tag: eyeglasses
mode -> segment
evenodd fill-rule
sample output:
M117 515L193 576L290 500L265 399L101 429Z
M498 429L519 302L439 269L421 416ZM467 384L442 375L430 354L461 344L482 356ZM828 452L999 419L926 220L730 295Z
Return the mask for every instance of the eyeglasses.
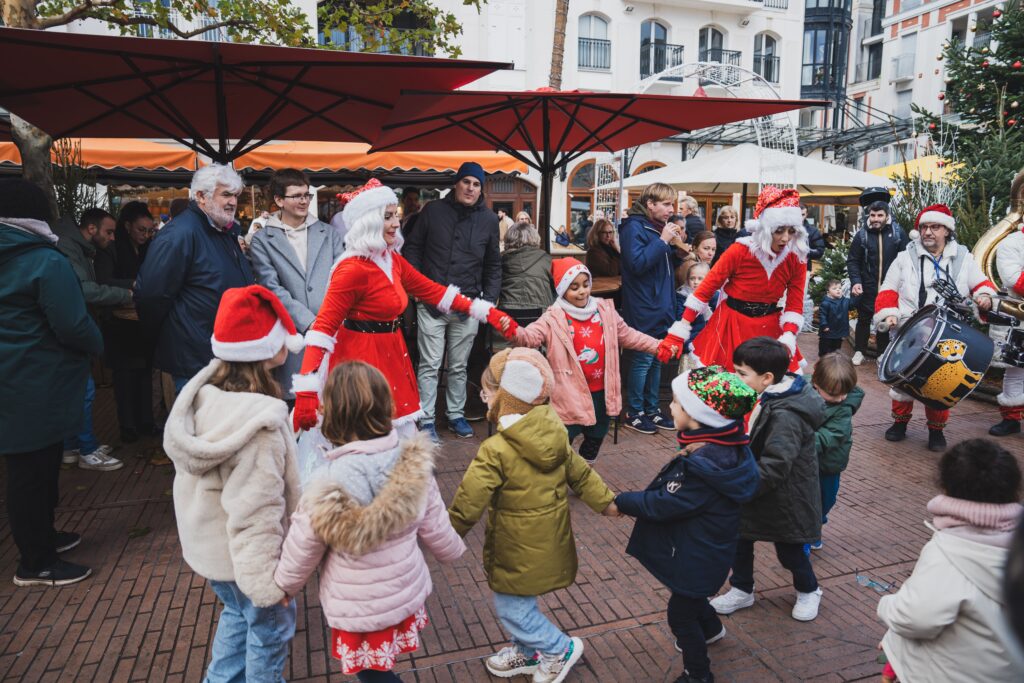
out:
M305 194L287 195L283 198L288 199L302 201L311 201L315 195L311 193L307 193Z
M855 569L855 578L857 583L862 586L871 588L878 593L886 593L890 592L898 587L898 582L889 583L876 581L867 575L859 573L859 570Z
M946 228L944 226L936 224L921 224L918 228L920 232L938 232Z

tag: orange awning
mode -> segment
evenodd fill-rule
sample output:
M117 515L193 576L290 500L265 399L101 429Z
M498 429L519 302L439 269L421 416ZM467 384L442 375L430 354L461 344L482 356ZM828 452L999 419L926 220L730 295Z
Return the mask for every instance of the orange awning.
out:
M373 172L378 171L422 171L455 172L464 161L477 161L487 173L527 173L526 165L507 154L496 152L379 152L369 153L369 145L358 143L328 142L282 142L269 143L238 158L234 163L236 170L264 171L285 168L295 168L309 172L348 170Z
M194 151L175 143L171 144L138 139L83 138L80 142L83 166L107 169L132 169L182 171L193 171L202 163L197 161L198 157ZM21 156L13 142L0 142L0 164L7 163L21 166Z

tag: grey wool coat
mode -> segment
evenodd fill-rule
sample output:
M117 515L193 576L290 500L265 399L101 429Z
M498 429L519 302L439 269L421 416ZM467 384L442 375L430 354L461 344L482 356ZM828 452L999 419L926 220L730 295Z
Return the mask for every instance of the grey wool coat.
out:
M279 222L271 221L254 236L249 250L257 283L272 291L281 300L300 333L305 333L315 319L326 293L332 267L344 250L342 238L337 229L316 219L308 224L306 269L304 269ZM291 375L299 372L302 357L301 353L290 353L285 363L274 372L287 398L293 398Z

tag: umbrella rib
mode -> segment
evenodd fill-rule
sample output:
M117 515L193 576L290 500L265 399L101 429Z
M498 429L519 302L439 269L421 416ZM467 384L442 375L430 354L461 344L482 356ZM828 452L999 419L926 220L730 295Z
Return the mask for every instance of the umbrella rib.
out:
M183 130L191 129L195 132L194 128L188 120L165 94L161 89L157 88L148 75L143 72L134 62L131 55L123 54L122 59L136 75L141 80L149 87L149 93L144 98L148 100L150 95L155 96L167 110L157 109L171 118L176 120L178 127Z
M227 154L228 126L226 106L226 100L224 94L224 73L223 60L218 43L213 46L214 57L215 99L213 105L217 115L218 141L218 158L224 161Z
M415 133L394 142L383 145L373 145L373 151L382 151L394 148L427 135L433 135L445 130L455 127L460 127L466 129L462 121L453 118L456 113L449 112L415 120L400 121L396 123L385 125L381 130L396 130L424 123L435 123L443 121L447 123L431 129L428 133ZM488 114L502 110L499 106L491 104L483 107L477 109L489 109ZM493 142L498 146L504 148L503 142L496 138L490 138L486 142Z
M251 73L249 69L240 69L232 65L232 71L236 77L244 78L250 82L255 82L260 79L291 85L298 89L336 97L345 97L353 101L382 108L390 109L394 105L385 101L377 100L333 89L302 82L295 83L290 79L271 73L263 72Z
M441 120L446 120L451 121L453 117L459 116L465 114L481 114L481 112L492 113L499 111L507 107L508 101L496 103L491 102L477 105L453 111L449 111L413 119L406 119L393 123L385 124L381 130L389 130L417 125L423 123L429 123ZM457 95L461 93L454 92L447 95ZM437 95L446 95L444 92ZM478 94L470 92L469 94Z
M576 147L573 151L581 150L586 151L593 149L595 144L603 145L607 151L611 152L615 151L607 140L612 137L612 134L601 138L601 131L617 118L622 117L634 119L634 121L616 131L614 135L620 134L635 123L635 117L624 114L627 108L635 102L635 98L632 98L617 110L606 111L602 108L596 107L591 107L609 115L602 124L598 126L595 130L591 130L585 126L581 125L588 133L588 137L583 139ZM594 144L590 144L592 140Z
M271 134L263 137L258 141L249 145L243 149L241 144L237 144L232 151L232 158L237 158L253 150L258 148L279 137L298 126L315 117L321 117L323 112L336 106L344 102L344 97L339 97L334 101L317 111L310 111L307 116L287 126L285 126ZM346 128L327 119L324 119L327 123L335 125L354 137L360 137L354 131L350 131ZM363 142L368 142L364 138Z
M23 97L37 94L63 90L76 90L82 87L90 87L134 80L135 76L123 75L114 76L83 81L72 81L19 90L4 90L4 98ZM178 66L145 73L151 76L158 76L181 73L182 69ZM209 65L199 65L194 67L196 71L188 76L179 79L172 84L174 85L200 74L207 69Z
M471 129L463 125L464 130L484 141L495 145L496 149L501 150L519 160L528 166L539 170L542 164L537 160L532 160L520 151L503 142L474 121L469 121L468 124L477 130Z
M285 88L275 93L275 100L256 120L245 134L239 137L234 147L235 151L247 144L256 136L258 131L267 125L283 111L288 103L286 98L293 89L296 83L306 76L310 68L308 64L301 68L299 72Z
M537 168L543 166L543 156L538 150L527 130L526 121L526 117L532 115L540 103L536 100L527 104L530 108L525 117L516 106L509 107L517 119L517 125L508 135L504 140L504 148L512 146L507 142L517 128L522 138L529 148L530 153L534 156Z
M578 99L575 108L574 113L570 114L568 110L563 106L557 98L552 98L552 103L567 116L572 125L565 126L563 130L556 149L561 150L565 143L573 126L577 125L589 132L588 128L576 118L582 106L582 101Z

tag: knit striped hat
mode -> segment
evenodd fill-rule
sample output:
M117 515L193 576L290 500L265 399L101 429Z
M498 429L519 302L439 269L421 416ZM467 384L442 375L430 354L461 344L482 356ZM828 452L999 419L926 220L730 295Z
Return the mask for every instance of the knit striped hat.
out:
M678 376L671 384L673 395L685 412L702 425L714 428L719 428L727 426L734 421L743 419L745 415L753 410L757 400L757 394L736 375L719 366L708 366L691 370Z

